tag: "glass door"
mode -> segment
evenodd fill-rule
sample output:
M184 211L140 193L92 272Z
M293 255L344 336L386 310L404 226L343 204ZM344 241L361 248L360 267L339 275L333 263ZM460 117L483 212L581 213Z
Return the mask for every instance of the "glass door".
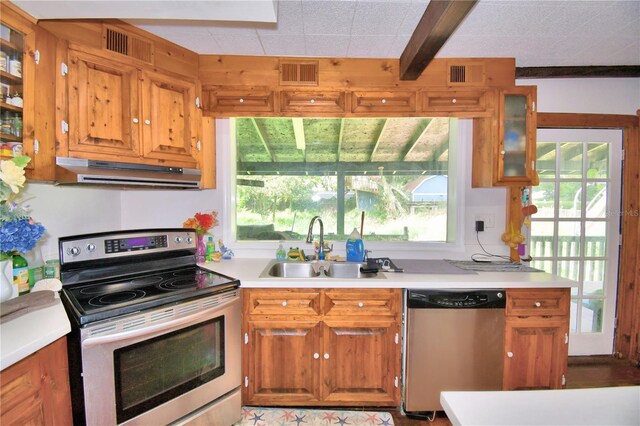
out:
M578 282L579 286L572 289L569 354L573 355L612 354L613 346L619 250L621 177L622 171L622 132L617 130L539 129L537 133L537 170L540 177L540 185L532 188L532 201L539 211L531 217L530 233L532 266Z

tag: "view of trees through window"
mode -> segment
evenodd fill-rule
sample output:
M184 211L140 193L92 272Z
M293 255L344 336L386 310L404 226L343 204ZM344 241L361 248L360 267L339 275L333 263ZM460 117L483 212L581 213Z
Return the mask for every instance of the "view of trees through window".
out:
M360 229L362 215L364 211L364 236L367 241L447 241L448 203L451 183L448 177L450 156L451 119L410 118L326 119L240 118L232 120L235 134L236 164L236 232L238 240L280 240L301 241L305 239L312 216L320 216L324 225L325 241L344 241L354 228Z

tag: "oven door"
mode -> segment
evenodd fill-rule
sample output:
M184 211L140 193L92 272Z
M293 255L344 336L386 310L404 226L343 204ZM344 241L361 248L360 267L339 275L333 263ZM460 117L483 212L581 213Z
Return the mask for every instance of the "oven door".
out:
M166 424L191 413L240 386L241 382L240 358L241 342L241 308L239 290L231 292L108 321L89 326L81 331L81 348L86 421L88 425L107 424Z

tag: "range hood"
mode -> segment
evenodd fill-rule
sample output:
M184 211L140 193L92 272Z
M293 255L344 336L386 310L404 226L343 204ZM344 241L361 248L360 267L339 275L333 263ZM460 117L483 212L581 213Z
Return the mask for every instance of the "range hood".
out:
M200 189L201 172L197 169L166 166L146 165L75 158L56 157L56 184L87 184L144 187L152 187L186 189Z

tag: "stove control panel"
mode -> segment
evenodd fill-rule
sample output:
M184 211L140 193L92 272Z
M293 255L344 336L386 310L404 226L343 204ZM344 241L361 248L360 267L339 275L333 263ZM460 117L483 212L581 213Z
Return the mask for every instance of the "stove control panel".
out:
M126 256L132 257L153 252L159 252L177 250L196 250L196 240L194 230L184 229L172 229L170 230L126 231L89 235L83 235L75 237L64 237L59 240L59 247L61 264Z

